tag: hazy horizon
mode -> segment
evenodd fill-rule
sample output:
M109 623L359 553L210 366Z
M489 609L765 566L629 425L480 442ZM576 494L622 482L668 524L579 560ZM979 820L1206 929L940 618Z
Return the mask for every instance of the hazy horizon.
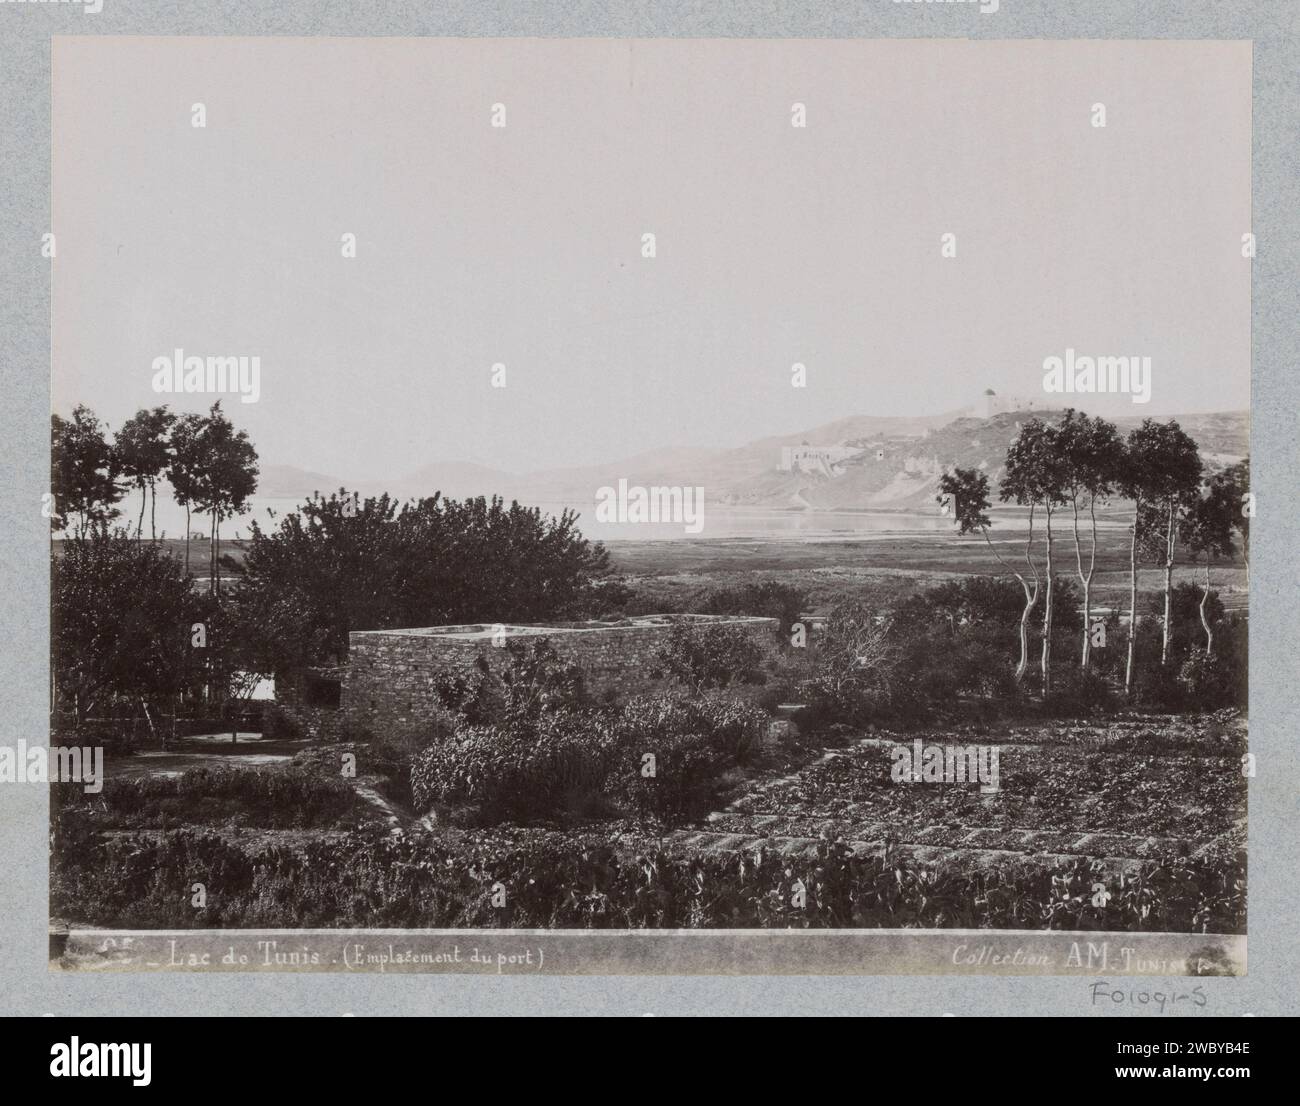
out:
M1239 42L1033 42L754 40L173 39L54 37L54 259L52 406L61 413L82 402L115 427L141 406L204 411L215 396L155 394L150 364L163 353L260 356L260 401L222 403L269 464L369 480L457 460L517 474L606 463L658 449L727 449L857 416L930 417L968 406L986 388L1117 418L1247 410L1250 403L1250 263L1241 256L1241 235L1250 230L1251 44ZM1042 360L1065 352L1152 357L1152 402L1137 406L1126 396L1044 396ZM940 258L942 233L957 234L957 257ZM790 387L792 363L807 365L807 388ZM507 388L491 388L491 365L506 364ZM357 257L341 257L341 234L357 235ZM507 127L490 127L492 104L506 104ZM1107 104L1107 127L1090 125L1093 103ZM642 233L656 234L656 257L640 256ZM807 128L791 127L793 103L806 105ZM205 104L206 127L191 127L192 103Z

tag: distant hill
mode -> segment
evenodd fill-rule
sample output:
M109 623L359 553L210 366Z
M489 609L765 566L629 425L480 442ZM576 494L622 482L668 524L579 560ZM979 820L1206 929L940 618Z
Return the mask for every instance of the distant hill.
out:
M852 416L796 433L767 437L727 450L663 447L604 464L513 473L466 461L436 462L389 481L349 481L284 465L265 466L258 492L267 497L305 495L316 489L328 494L342 484L370 495L386 490L399 498L427 496L437 491L453 499L495 494L535 504L591 504L598 488L626 479L630 485L703 486L709 503L775 508L914 510L931 506L941 472L958 465L986 472L995 495L1007 447L1028 417L1059 418L1063 411L1008 412L977 419L966 409L917 418ZM1208 466L1218 469L1244 456L1249 450L1249 411L1189 414L1177 420L1196 441ZM835 474L779 470L783 447L848 445L863 451L835 466ZM1142 421L1141 415L1114 420L1124 434Z
M779 447L769 449L767 467L728 484L714 485L711 498L732 505L841 509L914 510L932 504L941 472L957 466L985 471L995 494L1001 478L1006 451L1028 413L1009 412L982 419L963 415L913 437L879 431L842 440L865 451L837 466L842 475L778 471ZM1178 421L1197 442L1206 463L1214 469L1232 463L1248 453L1249 415L1246 411L1185 416ZM1141 422L1141 417L1116 420L1123 434ZM1062 416L1062 410L1033 413L1049 420ZM807 438L809 445L830 444Z
M257 495L268 498L290 498L309 495L315 490L327 495L345 483L337 477L299 468L292 465L271 464L262 466L258 480Z
M363 494L373 495L385 491L399 499L428 497L439 491L445 498L462 499L483 495L502 494L507 496L520 495L514 489L520 486L523 479L517 475L472 462L449 461L432 463L396 479L362 482L359 486Z

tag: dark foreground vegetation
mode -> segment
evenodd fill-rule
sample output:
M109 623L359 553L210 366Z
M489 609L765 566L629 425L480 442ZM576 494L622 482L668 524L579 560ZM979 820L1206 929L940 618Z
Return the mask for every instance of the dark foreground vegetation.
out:
M472 834L453 841L426 833L397 838L360 834L250 850L211 832L185 829L154 838L95 840L64 834L59 841L54 913L95 918L99 924L140 928L271 927L746 927L981 928L1245 932L1245 872L1237 861L1176 859L1116 875L1097 860L1078 859L1060 863L1028 858L988 868L958 857L923 865L880 855L857 856L842 842L822 841L813 856L794 859L760 850L731 854L683 853L645 840L639 853L600 834L575 835L538 831ZM175 890L199 882L214 889L205 907L197 910ZM78 861L78 848L94 856L93 865ZM1111 889L1103 902L1096 897L1098 882Z
M679 625L641 677L598 694L541 639L512 644L468 677L442 677L431 716L376 732L356 728L285 767L188 771L178 777L110 780L101 795L55 787L51 874L52 911L61 918L113 926L752 926L969 927L1244 932L1244 728L1248 659L1245 615L1225 611L1211 568L1248 551L1247 465L1209 474L1178 425L1147 422L1122 442L1109 424L1070 412L1055 425L1031 419L1008 452L997 492L1035 519L1013 552L990 541L986 474L956 469L941 484L957 532L988 545L986 572L919 586L885 604L841 594L808 618L809 594L777 579L675 590L678 610L772 616L779 628L765 645L725 627ZM219 526L255 488L256 454L216 409L204 420L144 411L110 444L85 409L55 426L56 476L68 532L53 566L55 734L76 740L107 718L156 736L196 712L239 711L256 680L345 662L349 630L446 623L616 619L661 605L662 587L613 575L607 551L583 538L570 513L557 518L501 501L316 496L251 540L239 562L220 563ZM913 740L1001 746L1005 780L994 796L969 783L902 786L889 778L888 746ZM207 594L194 589L188 566L143 534L147 497L164 474L212 517ZM1125 604L1096 605L1094 508L1112 494L1133 502ZM141 493L133 534L112 527L128 487ZM1158 586L1139 589L1140 564L1159 570ZM1175 582L1174 562L1195 567L1196 579ZM192 904L192 884L207 888L204 906Z

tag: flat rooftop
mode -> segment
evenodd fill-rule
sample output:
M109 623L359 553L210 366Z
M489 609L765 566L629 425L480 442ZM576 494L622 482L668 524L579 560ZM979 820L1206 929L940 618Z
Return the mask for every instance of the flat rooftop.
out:
M653 614L606 621L597 620L532 624L472 624L362 631L353 631L354 635L388 635L435 638L449 641L470 642L488 639L503 631L507 637L536 636L553 636L622 630L660 629L677 625L711 625L767 623L775 620L759 616L682 614Z

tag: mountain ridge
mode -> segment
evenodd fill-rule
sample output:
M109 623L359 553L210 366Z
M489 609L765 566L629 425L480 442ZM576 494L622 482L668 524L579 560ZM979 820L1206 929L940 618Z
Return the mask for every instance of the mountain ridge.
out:
M328 494L342 486L370 495L386 491L400 499L432 495L436 491L455 499L494 494L533 503L593 503L597 489L626 480L629 486L702 486L707 501L722 505L780 508L915 510L931 503L940 473L956 465L987 471L995 491L1005 451L1020 424L1032 417L1059 419L1062 409L1001 412L982 419L967 408L930 416L849 416L799 432L766 436L737 447L715 450L690 447L662 447L603 464L559 467L519 474L464 460L432 462L394 479L349 481L284 464L266 465L258 495L288 498L316 491ZM1249 411L1220 411L1173 416L1196 442L1210 468L1224 467L1249 452ZM781 471L782 451L806 446L825 449L844 445L862 451L814 471ZM1124 434L1144 420L1141 414L1111 419Z

